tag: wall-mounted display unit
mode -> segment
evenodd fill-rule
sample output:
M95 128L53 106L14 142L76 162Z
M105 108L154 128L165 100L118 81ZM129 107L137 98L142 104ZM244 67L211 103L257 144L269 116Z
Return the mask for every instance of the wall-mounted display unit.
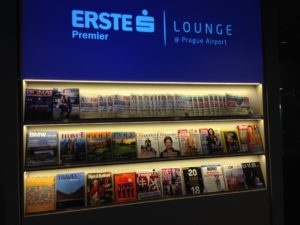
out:
M188 1L99 0L83 1L52 0L48 1L22 0L21 19L19 95L19 139L18 143L20 179L18 183L20 198L20 220L22 225L73 224L185 224L189 221L197 221L206 225L227 224L262 224L271 225L274 197L274 166L271 162L274 146L270 118L272 111L269 106L270 85L264 73L260 0L230 1L217 0L207 1L192 0Z

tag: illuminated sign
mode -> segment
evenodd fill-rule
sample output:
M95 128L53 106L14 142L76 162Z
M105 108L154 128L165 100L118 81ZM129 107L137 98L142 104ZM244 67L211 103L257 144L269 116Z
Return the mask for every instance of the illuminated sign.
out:
M201 0L175 0L171 1L163 0L113 0L109 1L101 0L92 0L88 1L80 0L73 1L67 0L23 0L22 35L22 77L29 79L53 79L126 81L217 82L262 82L262 57L260 11L259 0L247 0L243 1L233 0L224 1L218 0L205 1Z

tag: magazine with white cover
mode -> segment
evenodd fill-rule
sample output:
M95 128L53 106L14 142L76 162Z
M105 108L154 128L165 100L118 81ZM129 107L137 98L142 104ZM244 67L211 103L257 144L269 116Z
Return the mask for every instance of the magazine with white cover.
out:
M138 96L133 94L131 95L130 96L130 117L137 117L138 115Z
M171 117L175 115L175 96L170 94L168 94L167 97L167 115Z
M107 103L107 117L109 118L113 118L115 117L114 102L113 97L114 96L110 95L106 97Z
M151 106L150 99L150 95L143 95L143 113L144 115L142 116L146 117L150 117L151 115Z
M199 96L197 97L198 101L198 106L199 116L204 116L204 100L203 96Z
M252 114L252 110L250 106L250 104L249 97L245 96L240 96L228 94L226 94L226 110L229 115L247 115Z
M165 132L159 132L158 135L159 143L160 157L176 157L181 156L180 146L179 142L178 133L175 131L167 131Z
M107 116L107 97L102 95L99 95L98 98L98 117L101 118L106 118Z
M81 96L80 99L80 119L97 118L98 116L98 98L94 96Z
M206 96L203 96L203 106L204 116L208 116L213 115L213 112L211 112L209 100L209 96L208 95L204 95Z
M129 117L130 113L130 96L120 95L114 95L113 105L115 116L116 117L122 118L126 118Z
M140 158L148 158L159 157L159 153L158 134L156 133L138 132L136 133L137 139L137 157Z
M192 98L193 104L193 116L199 116L200 112L199 114L199 108L198 97L197 96L193 96Z
M213 165L205 165L201 166L201 171L203 179L204 187L204 191L205 193L214 192L221 192L226 190L224 178L222 169L221 165L217 164Z

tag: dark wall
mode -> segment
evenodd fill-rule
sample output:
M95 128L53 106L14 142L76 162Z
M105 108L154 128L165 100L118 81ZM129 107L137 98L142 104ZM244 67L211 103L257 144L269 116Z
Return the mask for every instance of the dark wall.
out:
M279 10L280 14L279 18L280 40L280 64L281 90L281 116L283 139L283 144L282 146L284 151L283 158L284 186L285 210L285 225L291 225L295 223L294 221L298 220L298 212L294 206L298 204L298 189L295 184L295 180L298 176L298 169L300 162L299 139L300 141L300 121L299 117L300 113L300 86L298 81L300 76L300 29L300 15L299 13L300 7L296 5L297 1L287 0L280 0L280 6Z
M17 122L18 120L18 90L17 86L18 82L17 77L19 72L18 53L18 0L6 0L1 3L1 25L0 42L1 48L0 52L1 58L0 76L1 104L1 146L0 150L1 158L0 192L0 210L1 216L0 223L3 224L15 225L19 224L19 192L18 181L19 177L18 166L19 165L18 158L18 131L19 131Z

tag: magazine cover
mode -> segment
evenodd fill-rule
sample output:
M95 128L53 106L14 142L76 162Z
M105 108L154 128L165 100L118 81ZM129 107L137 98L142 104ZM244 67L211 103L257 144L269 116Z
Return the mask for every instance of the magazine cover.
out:
M139 107L138 100L138 96L136 95L130 95L130 117L137 117L138 115Z
M208 95L209 102L209 106L211 114L212 115L217 115L217 108L216 108L214 95Z
M113 203L113 193L112 174L109 172L105 172L103 173L88 173L87 176L87 205L90 206L96 206L100 205Z
M161 188L159 176L158 172L154 169L152 170L137 171L137 184L138 200L144 200L148 199L157 198L161 197Z
M222 168L221 166L217 164L218 165L207 165L201 166L201 170L204 186L205 189L204 190L205 193L210 192L218 192L225 191L226 189L223 175Z
M159 106L157 105L158 103L157 99L155 98L159 96L155 95L149 95L150 103L150 114L152 117L157 116L161 115L160 114L160 109L158 108Z
M199 96L197 97L198 103L198 108L199 116L204 116L204 101L203 96Z
M140 158L148 158L159 157L159 152L158 137L157 133L146 133L140 132L136 134L137 138L137 157Z
M66 89L58 89L54 88L53 91L53 119L55 120L70 119L79 119L79 90L78 88Z
M127 160L136 159L137 155L136 144L136 136L135 132L113 132L112 135L112 139L113 159L116 160Z
M151 109L150 96L148 95L143 95L143 116L146 117L150 117L151 115Z
M175 115L175 96L173 95L168 94L167 97L167 115L171 117Z
M247 187L247 188L252 189L261 188L265 188L265 183L261 168L260 163L258 162L250 162L248 163L242 163L242 166L246 181Z
M116 203L120 203L124 202L135 201L137 200L136 179L136 173L122 173L120 174L114 174L114 178L115 194Z
M240 143L240 147L242 152L247 152L248 150L248 146L247 129L248 125L239 125L237 126L239 137Z
M193 104L193 116L199 116L200 112L199 114L199 108L198 97L197 96L193 96L192 98Z
M122 118L126 118L129 117L130 113L130 96L116 95L114 95L113 105L115 116L116 117Z
M204 116L209 116L213 115L213 111L211 111L209 100L209 96L208 95L204 95L206 96L203 96L203 108Z
M250 104L249 97L243 96L239 96L228 94L225 95L226 99L226 103L225 107L228 115L247 115L252 114L252 110L250 106Z
M187 195L194 195L203 193L204 189L203 179L202 176L201 171L201 167L187 167L182 169L183 170L183 174L185 186L185 190Z
M242 151L255 152L259 152L263 151L263 146L262 141L258 127L255 125L239 125L237 126L239 134L239 135Z
M169 131L171 132L159 132L158 135L159 143L160 157L176 157L181 156L181 153L180 148L178 135L176 131L175 132Z
M144 102L143 95L139 95L137 96L138 98L138 115L136 116L140 117L144 117L145 114L144 109Z
M107 116L107 97L102 95L99 95L98 98L98 117L101 118L106 118Z
M112 142L112 136L111 132L88 132L86 133L87 151L87 160L92 162L107 161L112 160L112 146L111 140Z
M165 168L161 169L161 175L163 194L164 197L168 197L182 195L182 184L181 177L180 168Z
M81 162L86 160L86 141L85 132L69 132L65 133L61 133L60 136L60 159L61 163L66 163Z
M216 128L201 128L200 130L199 128L202 151L202 154L219 154L224 153L224 150L222 141L221 136L220 129Z
M98 99L97 97L89 96L81 96L80 99L80 119L98 118Z
M25 104L25 121L45 121L50 120L52 119L53 107L53 98L52 94L53 94L52 90L31 89L26 89Z
M225 104L224 101L225 96L219 95L218 97L219 101L220 111L220 115L225 115L225 106L224 108Z
M114 118L115 116L114 103L113 96L106 96L107 105L107 109L106 107L107 111L106 114L107 118Z
M192 96L175 95L175 112L177 116L184 116L184 117L188 116L192 116L193 114L193 103Z
M53 176L45 176L43 177L27 177L26 180L26 195L25 212L28 213L32 213L50 211L55 210L55 177Z
M56 208L57 210L62 209L80 207L84 207L85 205L85 193L84 189L85 183L84 174L83 172L81 173L76 173L60 174L56 175Z
M246 185L245 178L242 166L241 164L237 165L229 165L223 166L223 169L226 186L228 191L237 191L246 189Z
M200 154L199 132L196 130L192 129L186 130L188 129L180 129L179 131L178 129L178 134L180 143L181 155L185 156L189 156L196 155Z
M160 95L161 99L159 110L159 116L164 117L166 117L168 114L168 102L167 95Z
M239 138L236 130L225 130L227 131L222 131L222 135L224 142L225 149L227 153L234 153L241 152L241 150L239 142Z
M26 159L26 166L30 166L53 165L58 163L58 133L55 131L29 131L27 135Z

